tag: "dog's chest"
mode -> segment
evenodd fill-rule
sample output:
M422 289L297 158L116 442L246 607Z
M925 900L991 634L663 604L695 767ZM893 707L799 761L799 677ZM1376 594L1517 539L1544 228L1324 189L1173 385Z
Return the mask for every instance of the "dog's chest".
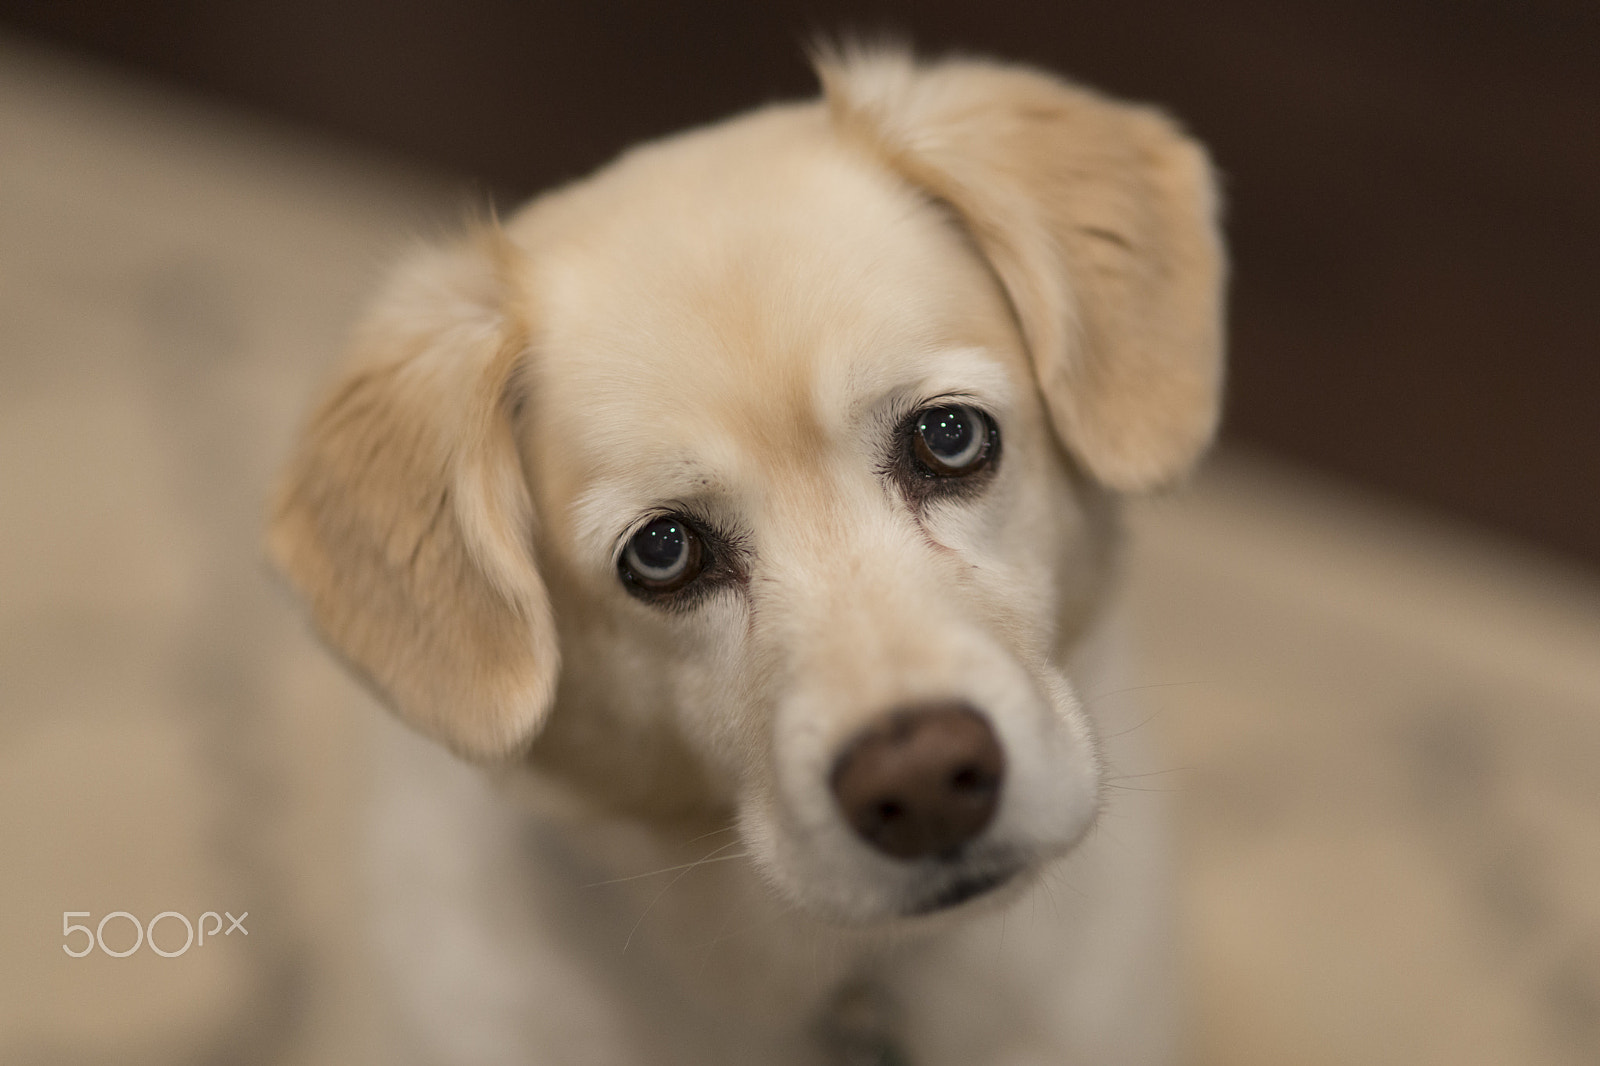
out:
M817 1026L818 1040L830 1066L916 1066L906 1049L898 1030L903 1023L887 990L876 981L855 981L843 985L828 1004Z

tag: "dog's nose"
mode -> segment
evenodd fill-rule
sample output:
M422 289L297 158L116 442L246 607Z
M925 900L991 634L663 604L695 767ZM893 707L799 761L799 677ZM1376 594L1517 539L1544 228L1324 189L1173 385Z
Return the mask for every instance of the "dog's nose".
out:
M884 853L904 861L950 853L985 830L997 806L1005 768L1004 752L985 716L964 703L952 702L904 709L890 713L858 737L842 753L832 772L830 786L848 822L862 838Z

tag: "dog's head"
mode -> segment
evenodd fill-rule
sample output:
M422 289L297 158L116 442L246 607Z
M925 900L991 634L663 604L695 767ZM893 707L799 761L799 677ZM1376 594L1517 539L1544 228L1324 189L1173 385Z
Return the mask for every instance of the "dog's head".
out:
M599 804L657 819L732 809L763 873L787 897L843 920L887 919L952 905L1070 848L1093 822L1100 785L1094 736L1061 665L1107 567L1109 500L1181 477L1211 438L1219 407L1222 262L1204 153L1163 117L1029 71L967 61L925 66L884 53L822 62L825 101L767 110L636 150L592 179L540 199L509 222L409 262L362 333L355 363L314 417L277 503L270 545L327 636L409 723L478 761L526 758Z

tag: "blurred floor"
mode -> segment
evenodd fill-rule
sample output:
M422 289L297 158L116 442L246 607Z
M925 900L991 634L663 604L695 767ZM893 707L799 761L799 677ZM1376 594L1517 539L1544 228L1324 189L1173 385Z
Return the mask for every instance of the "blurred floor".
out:
M377 1013L364 967L357 853L366 735L391 726L313 643L258 561L258 526L267 483L360 298L397 247L450 223L464 199L449 185L0 40L0 1063L359 1063L380 1061ZM1198 1064L1594 1064L1600 1052L1600 579L1351 495L1242 455L1223 454L1189 493L1136 509L1131 608L1142 651L1139 691L1089 695L1145 703L1172 772L1125 783L1174 793ZM61 912L248 913L247 929L167 960L144 949L124 959L64 954ZM117 946L132 943L132 926L117 918L104 931ZM160 943L175 951L183 928L169 918Z

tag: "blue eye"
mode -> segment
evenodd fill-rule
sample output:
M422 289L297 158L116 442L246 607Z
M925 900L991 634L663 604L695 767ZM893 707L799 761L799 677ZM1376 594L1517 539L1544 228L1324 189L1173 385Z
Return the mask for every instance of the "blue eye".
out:
M928 408L917 415L912 436L913 451L924 468L936 475L951 477L968 475L982 469L989 459L996 431L987 417L972 406L953 404Z
M624 581L654 592L668 592L684 586L694 579L703 567L703 553L700 540L691 527L677 516L664 516L651 521L637 531L629 541L619 561L619 573Z

